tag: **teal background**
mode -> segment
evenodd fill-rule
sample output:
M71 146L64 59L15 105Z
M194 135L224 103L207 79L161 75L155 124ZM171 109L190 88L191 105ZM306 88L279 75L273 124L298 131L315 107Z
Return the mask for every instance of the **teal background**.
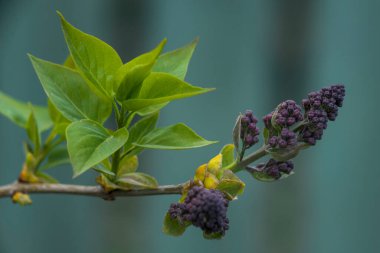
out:
M55 10L60 10L70 22L82 30L97 36L114 46L125 61L152 48L164 37L168 38L167 51L179 47L200 35L200 41L189 68L187 80L196 85L218 88L215 92L172 103L163 110L159 124L163 126L182 121L208 139L221 141L213 146L188 151L146 151L142 157L141 170L152 174L163 184L182 182L192 177L195 168L216 154L223 144L231 142L231 129L238 113L250 108L260 117L269 112L284 99L301 100L310 91L338 82L346 85L347 94L344 106L336 122L331 123L323 138L316 147L307 150L295 159L296 174L285 181L267 184L255 181L247 174L240 175L247 185L244 195L232 203L229 209L231 227L224 239L219 241L205 241L198 230L192 227L180 238L169 237L161 233L162 219L170 203L177 200L177 196L162 196L118 199L111 203L100 199L74 196L33 195L34 205L27 207L14 206L9 199L0 199L0 253L46 252L65 253L87 252L100 253L139 252L254 252L271 253L283 252L334 253L379 252L380 214L378 150L379 136L378 98L380 90L380 30L380 1L328 0L277 1L273 0L235 1L227 0L201 1L167 0L153 1L102 1L0 0L0 89L16 98L38 104L45 104L45 96L26 54L30 53L55 62L62 62L68 54ZM22 130L1 116L0 121L0 184L6 184L16 179L23 161L22 142L26 136ZM51 170L61 181L82 184L94 184L95 173L88 173L72 182L70 166Z

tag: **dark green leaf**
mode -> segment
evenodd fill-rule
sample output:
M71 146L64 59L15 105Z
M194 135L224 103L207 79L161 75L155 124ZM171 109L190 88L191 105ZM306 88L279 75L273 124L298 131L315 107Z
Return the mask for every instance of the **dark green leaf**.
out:
M114 88L117 92L117 97L119 101L123 101L130 98L134 98L138 96L143 80L150 74L152 67L163 48L166 43L166 39L164 39L156 48L149 52L139 56L127 63L122 66L118 71L116 75L115 87Z
M122 62L116 51L110 46L108 44L93 36L85 33L74 27L65 20L61 13L58 12L66 41L69 50L76 67L100 92L110 95L113 89L112 84L114 75L118 69L122 66Z
M173 219L171 218L169 213L166 213L162 230L165 234L175 236L179 236L183 234L188 226L191 225L188 223L181 223L177 220L179 219Z
M5 95L4 93L0 92L0 113L19 126L25 128L30 115L30 106L27 104L14 99L9 96ZM39 130L42 132L48 129L52 126L52 122L49 116L48 111L46 107L37 106L33 106L33 109L38 126Z
M66 131L67 137L67 147L74 170L74 177L76 177L105 159L110 156L125 144L128 138L128 131L124 128L120 129L115 132L111 133L97 122L89 120L81 120L70 124Z
M163 72L168 73L182 80L184 80L187 72L187 68L195 48L199 40L197 37L196 39L189 44L183 47L170 52L164 54L159 57L156 62L153 68L153 72Z
M51 101L62 114L68 119L72 121L83 119L90 119L103 123L108 117L112 110L112 102L96 95L89 87L86 82L77 71L69 68L42 60L30 55L32 63L46 93Z
M134 172L132 173L128 173L124 174L117 178L117 179L116 183L124 189L132 190L145 189L154 189L158 187L158 183L156 179L153 177L147 174L138 172Z
M163 128L159 128L152 131L147 135L141 139L133 143L134 145L145 148L158 149L187 149L200 147L205 146L216 143L215 141L209 141L204 139L183 123L173 125Z
M141 88L138 98L134 99L127 100L124 102L125 108L131 111L138 111L147 107L155 105L161 104L175 100L189 97L202 94L210 91L215 90L210 88L204 88L193 86L169 74L163 73L157 73L153 72L144 81Z

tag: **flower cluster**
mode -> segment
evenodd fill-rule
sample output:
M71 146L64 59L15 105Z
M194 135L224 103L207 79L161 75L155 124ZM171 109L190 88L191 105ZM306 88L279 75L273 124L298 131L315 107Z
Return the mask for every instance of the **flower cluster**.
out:
M262 172L266 174L266 176L270 177L276 180L280 179L283 173L284 174L290 174L294 167L294 166L292 161L287 161L283 162L274 160L275 159L271 159L265 164L261 164L257 165L257 169Z
M258 121L257 120L257 119L250 110L246 110L245 114L241 119L241 126L240 137L244 145L244 148L249 148L255 144L259 141L258 135L260 134L259 129L256 125Z
M300 106L296 104L296 102L292 100L286 100L277 106L276 110L265 116L263 118L264 123L269 132L268 143L271 148L279 148L283 149L290 148L297 144L297 136L295 132L290 129L293 125L303 120L303 115Z
M323 130L327 128L327 122L335 120L338 114L339 107L342 107L345 94L345 86L338 84L329 87L323 88L316 92L311 92L308 96L308 98L303 100L302 103L305 110L305 118L307 119L307 123L305 127L301 131L299 139L311 145L315 145L316 141L321 139L323 134Z
M275 124L281 127L285 127L288 128L298 122L302 121L303 119L302 111L300 106L296 104L296 102L292 100L287 100L278 105L276 109L274 121L275 121Z
M206 234L219 233L224 236L226 230L229 228L229 221L226 215L229 202L224 196L222 192L215 190L209 190L205 188L197 186L193 186L188 192L184 202L171 204L169 210L169 214L172 219L177 219L181 222L189 222L195 226L201 228Z

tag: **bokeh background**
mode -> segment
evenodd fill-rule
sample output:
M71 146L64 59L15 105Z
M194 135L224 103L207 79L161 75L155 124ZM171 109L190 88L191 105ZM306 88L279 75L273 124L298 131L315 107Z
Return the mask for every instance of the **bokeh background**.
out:
M0 253L40 252L71 253L82 252L105 253L134 252L258 252L267 253L288 252L333 253L379 252L380 214L380 169L378 163L379 126L378 107L380 88L380 30L380 1L328 0L298 0L282 1L268 0L234 1L230 0L188 1L179 0L109 1L92 0L62 1L55 0L15 1L0 0L0 89L16 98L38 104L45 104L45 96L26 54L30 52L36 56L56 62L62 62L68 54L55 10L60 10L70 22L82 30L100 37L117 49L125 61L151 49L165 36L169 39L166 50L176 49L200 35L200 41L189 68L187 81L201 86L218 88L215 92L189 99L173 102L163 110L159 124L163 126L181 121L186 123L207 139L220 140L219 144L195 150L179 151L148 151L144 153L141 164L142 171L151 173L163 184L182 182L192 177L194 169L219 151L223 144L231 142L231 130L238 113L250 108L261 117L285 99L301 100L308 92L333 83L345 83L347 91L345 103L336 122L330 124L323 138L316 147L308 150L295 159L296 174L286 180L274 183L260 183L242 172L241 176L247 185L245 194L231 204L229 211L231 227L224 239L219 241L205 241L198 229L191 228L180 238L169 237L161 233L162 219L170 203L177 200L177 196L163 196L119 199L113 203L89 197L33 195L34 205L24 208L12 204L9 199L0 199ZM23 130L0 117L0 184L9 183L17 177L23 160L22 141L26 138ZM90 172L71 182L71 167L61 167L50 172L65 182L93 185L95 174Z

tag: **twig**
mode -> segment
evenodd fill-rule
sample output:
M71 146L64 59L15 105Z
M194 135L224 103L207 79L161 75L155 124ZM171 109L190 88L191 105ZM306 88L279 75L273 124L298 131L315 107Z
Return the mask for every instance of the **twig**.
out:
M15 192L47 194L51 193L56 194L61 194L78 195L100 197L107 200L111 200L117 197L140 196L158 195L175 194L181 194L184 187L186 183L175 185L168 185L160 186L155 189L127 190L116 190L109 193L105 192L101 186L84 186L80 185L58 184L39 183L33 184L15 182L11 184L0 186L0 198L8 197L12 196Z

